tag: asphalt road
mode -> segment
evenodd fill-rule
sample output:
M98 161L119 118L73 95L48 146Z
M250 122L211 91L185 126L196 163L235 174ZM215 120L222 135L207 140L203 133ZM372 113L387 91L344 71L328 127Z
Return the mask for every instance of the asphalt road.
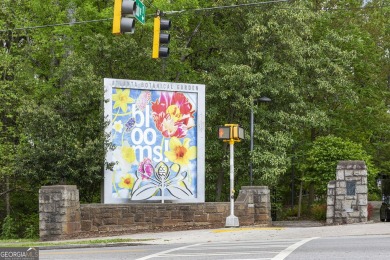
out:
M354 236L352 237L338 237L324 238L312 240L298 248L287 257L286 260L293 260L312 259L318 260L341 259L352 259L357 260L370 259L381 260L390 259L390 236Z
M143 245L134 246L116 247L90 248L44 250L40 251L40 259L54 259L58 260L81 259L89 260L110 259L135 259L139 260L156 259L178 259L182 260L211 259L219 260L240 259L244 260L253 259L281 260L282 259L290 260L315 259L319 260L340 259L371 259L380 260L389 259L390 251L390 236L384 236L363 236L314 238L298 239L291 239L264 241L259 241L249 240L214 242L190 244Z
M58 260L81 259L89 260L108 259L136 259L140 260L155 259L178 259L182 260L201 259L284 259L277 256L285 256L287 248L291 249L292 246L308 241L306 238L304 241L298 240L257 241L235 241L215 242L192 244L149 245L118 247L92 248L74 249L46 250L40 252L40 259L54 259Z
M141 260L152 259L178 259L182 260L197 259L222 259L226 260L233 259L267 259L271 260L296 259L390 259L390 223L373 223L375 222L333 226L324 226L317 223L307 222L299 222L297 226L291 225L287 226L285 222L282 227L258 227L254 226L250 227L230 228L152 233L146 233L123 235L118 238L149 239L142 244L136 243L119 246L118 244L100 245L86 245L85 249L77 245L67 245L65 249L57 247L40 248L40 259L70 260L83 259L89 260L110 259L137 259Z

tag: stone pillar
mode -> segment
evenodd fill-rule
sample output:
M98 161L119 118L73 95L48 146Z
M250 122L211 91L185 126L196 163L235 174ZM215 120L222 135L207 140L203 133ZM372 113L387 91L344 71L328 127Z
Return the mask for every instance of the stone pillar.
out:
M253 208L252 215L253 213L253 224L260 224L258 223L264 224L268 226L272 226L271 209L270 189L266 186L242 186L238 197L236 201L238 203L242 203L247 204L248 209Z
M54 186L43 186L39 191L39 222L40 238L42 241L63 239L70 238L80 232L81 228L80 206L79 199L79 191L75 185L58 185Z
M327 217L327 224L345 224L361 222L366 222L368 217L367 204L368 206L367 195L368 191L367 186L367 169L364 161L340 161L336 170L336 181L332 181L328 184Z
M335 192L336 185L336 181L333 180L328 183L327 190L327 204L326 219L326 223L329 224L333 224L334 222L335 212L335 208L336 190Z

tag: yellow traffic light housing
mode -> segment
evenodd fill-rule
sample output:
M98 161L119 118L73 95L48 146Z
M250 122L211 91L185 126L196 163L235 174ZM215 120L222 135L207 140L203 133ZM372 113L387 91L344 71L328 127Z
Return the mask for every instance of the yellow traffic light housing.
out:
M113 28L112 33L118 35L118 34L129 33L134 33L135 27L135 19L131 17L127 17L135 14L137 6L135 1L125 0L115 0L114 5L114 9Z
M156 59L159 58L159 44L160 26L160 16L158 16L154 18L154 27L153 40L152 57Z
M224 126L220 126L218 129L218 138L223 140L227 142L229 141L233 141L238 142L242 139L244 139L244 129L242 128L237 124L225 124Z
M156 59L159 58L165 58L169 56L169 48L161 44L168 44L170 41L170 34L166 33L163 33L160 31L169 30L171 26L171 24L170 20L162 19L161 19L160 15L157 15L154 19L153 43L152 54L152 58Z

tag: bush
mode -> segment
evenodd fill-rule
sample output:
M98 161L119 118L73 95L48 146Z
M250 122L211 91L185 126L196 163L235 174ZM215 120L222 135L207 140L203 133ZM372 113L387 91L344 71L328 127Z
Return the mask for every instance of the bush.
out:
M4 218L0 235L0 238L5 239L10 239L23 238L34 239L39 238L39 216L36 212L28 215L22 214L14 216L15 217L8 216Z
M39 229L37 229L36 225L30 225L30 226L26 228L24 238L29 239L34 239L39 238Z
M368 201L380 201L382 200L381 195L380 195L377 193L368 193Z
M278 220L285 220L306 219L310 218L309 210L307 206L308 205L303 204L301 210L301 214L299 219L298 217L298 213L299 209L298 205L295 205L292 209L291 206L284 206L280 211L278 216Z
M21 226L19 232L20 236L23 236L24 238L28 238L32 239L39 238L39 214L35 213L28 215L21 215L20 218Z
M1 238L4 239L13 239L17 238L17 230L15 222L11 216L7 216L4 220L2 226Z
M312 216L313 219L319 221L325 221L326 219L326 215L327 205L325 204L314 204L311 210Z
M282 209L281 207L278 213L278 220L288 220L292 218L297 217L297 208L295 205L294 208L288 207L289 206L284 206Z

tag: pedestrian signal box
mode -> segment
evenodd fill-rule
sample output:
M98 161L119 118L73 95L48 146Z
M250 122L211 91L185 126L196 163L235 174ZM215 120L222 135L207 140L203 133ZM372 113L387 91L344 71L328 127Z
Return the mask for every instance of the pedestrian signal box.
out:
M231 129L230 127L226 127L222 126L220 127L219 127L218 131L218 135L219 139L229 140L231 135L230 133Z
M244 129L238 126L240 125L237 124L225 124L225 126L220 126L218 130L218 135L219 139L225 140L229 140L240 141L240 139L244 139Z

